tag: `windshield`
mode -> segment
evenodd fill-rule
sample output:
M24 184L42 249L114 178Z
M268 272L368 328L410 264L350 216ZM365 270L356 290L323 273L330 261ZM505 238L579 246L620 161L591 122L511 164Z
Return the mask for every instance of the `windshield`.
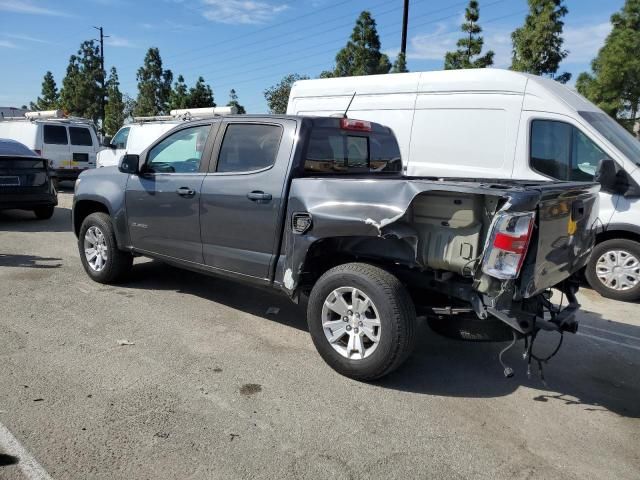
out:
M637 165L640 165L640 142L624 128L608 115L598 112L580 111L579 114L592 126L608 140L631 161Z

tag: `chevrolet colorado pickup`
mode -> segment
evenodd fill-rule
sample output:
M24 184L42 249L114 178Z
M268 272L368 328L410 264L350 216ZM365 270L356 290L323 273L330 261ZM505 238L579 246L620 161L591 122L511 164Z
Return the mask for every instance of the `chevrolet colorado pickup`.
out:
M429 307L453 326L457 311L471 312L478 325L501 326L515 339L534 340L539 329L576 332L577 287L570 277L585 266L594 243L599 185L593 183L508 181L414 178L403 176L398 144L392 131L382 125L353 119L247 115L188 121L165 134L139 155L126 155L119 166L83 172L76 183L72 220L82 263L90 279L104 283L120 281L131 267L135 255L151 257L180 267L274 288L295 300L308 295L307 320L312 340L323 359L340 374L362 380L374 380L394 370L410 355L415 343L416 311ZM551 289L558 290L568 302L552 303Z

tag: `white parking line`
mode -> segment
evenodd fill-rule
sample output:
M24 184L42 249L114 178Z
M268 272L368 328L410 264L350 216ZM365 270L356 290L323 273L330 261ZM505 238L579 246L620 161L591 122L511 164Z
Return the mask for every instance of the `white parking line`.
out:
M29 480L53 480L52 478L35 459L28 452L2 423L0 423L0 444L5 454L12 455L19 458L18 466Z
M578 335L589 338L604 342L611 343L616 345L621 346L640 351L640 347L608 339L593 335L587 334L578 331Z
M610 334L635 340L640 342L640 337L630 335L616 332L614 331L601 328L595 327L581 323L579 328L585 328L594 330Z

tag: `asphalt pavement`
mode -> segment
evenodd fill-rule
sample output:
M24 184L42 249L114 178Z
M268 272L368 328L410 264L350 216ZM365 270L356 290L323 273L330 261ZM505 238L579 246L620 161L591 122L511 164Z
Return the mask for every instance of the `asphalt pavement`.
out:
M608 301L585 287L578 296L583 305L579 335L567 335L560 353L545 366L546 387L535 372L528 380L521 345L504 355L517 374L506 380L496 356L504 344L458 342L438 336L421 321L417 351L399 371L373 384L360 383L337 375L318 357L306 329L304 309L273 293L173 268L156 261L137 258L129 281L114 287L91 282L82 269L70 223L71 194L60 193L60 204L52 220L40 221L28 212L0 211L0 479L289 479L447 478L514 479L640 479L640 316L638 304ZM553 349L557 338L543 334L537 347L541 355Z

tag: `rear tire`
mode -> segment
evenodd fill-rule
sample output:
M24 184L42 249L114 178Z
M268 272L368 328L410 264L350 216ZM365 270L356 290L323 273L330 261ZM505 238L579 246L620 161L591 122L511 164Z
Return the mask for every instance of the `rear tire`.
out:
M44 220L49 219L53 216L55 208L54 206L49 206L45 207L38 207L33 210L34 213L38 219Z
M622 301L634 301L640 299L640 243L629 239L611 239L599 243L594 248L585 271L586 278L590 286L604 297ZM621 275L617 272L624 274L626 270L627 276Z
M400 281L390 273L378 267L361 263L350 263L338 266L326 272L313 287L309 299L307 317L311 337L320 355L338 373L357 380L368 381L377 379L395 370L409 357L415 347L416 317L414 305L407 291ZM345 316L334 310L345 309ZM340 303L338 297L345 301Z
M116 283L124 278L131 268L133 261L133 256L129 253L119 250L117 244L111 220L107 213L97 212L86 217L81 226L78 238L78 247L83 267L91 279L97 282L107 284Z

